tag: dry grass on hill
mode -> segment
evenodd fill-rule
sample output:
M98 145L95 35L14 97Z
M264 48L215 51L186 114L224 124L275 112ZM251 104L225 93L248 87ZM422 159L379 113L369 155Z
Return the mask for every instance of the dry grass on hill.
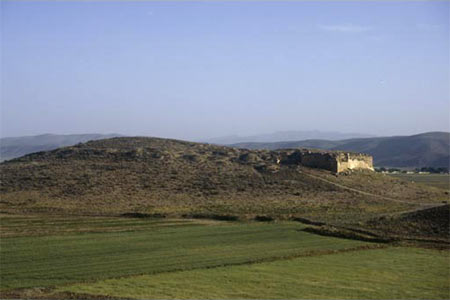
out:
M170 216L195 215L232 215L241 218L252 218L258 215L264 215L279 219L286 219L296 216L335 222L358 222L383 213L414 209L424 203L439 203L448 197L440 190L417 185L370 172L357 172L336 176L326 171L286 165L277 165L274 152L261 150L257 151L155 138L112 138L30 155L0 164L2 179L0 209L5 212L47 212L69 214L114 215L132 212L164 214Z

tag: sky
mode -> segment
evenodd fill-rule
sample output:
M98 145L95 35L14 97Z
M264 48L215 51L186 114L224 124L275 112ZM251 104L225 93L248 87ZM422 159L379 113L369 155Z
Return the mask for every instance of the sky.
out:
M52 133L61 134L84 133L118 133L128 135L143 135L185 139L197 139L233 135L250 135L280 131L311 130L353 132L375 135L405 135L431 131L450 131L449 20L450 1L367 1L329 2L285 1L204 1L200 2L172 1L69 1L1 1L1 137Z

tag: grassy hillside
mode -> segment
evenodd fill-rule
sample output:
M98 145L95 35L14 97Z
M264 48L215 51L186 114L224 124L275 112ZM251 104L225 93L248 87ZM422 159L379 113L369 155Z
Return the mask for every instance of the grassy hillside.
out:
M7 212L48 212L70 214L111 215L133 212L164 215L176 217L182 216L209 217L221 216L244 219L266 216L278 219L289 219L297 216L330 222L359 222L380 214L414 209L446 200L448 196L441 190L415 184L371 172L358 172L336 176L329 172L296 166L278 165L273 158L274 153L269 151L255 151L172 140L152 138L114 138L96 141L46 152L36 153L0 164L2 177L0 210Z
M96 140L120 136L116 134L110 134L106 135L100 134L78 134L66 135L44 134L43 135L31 136L16 137L0 138L0 161L16 158L34 152L52 150L61 147L74 145L78 143L82 143L91 140Z
M402 238L410 236L420 237L422 239L439 239L446 236L448 241L450 234L450 205L445 205L394 215L383 216L369 221L366 226L385 235L394 236Z
M449 167L450 161L450 133L446 132L432 132L410 136L385 137L375 138L361 138L336 141L320 140L312 140L285 142L269 143L240 143L232 146L251 149L275 149L305 147L332 150L338 150L360 152L369 154L373 156L375 166L416 168L421 167Z

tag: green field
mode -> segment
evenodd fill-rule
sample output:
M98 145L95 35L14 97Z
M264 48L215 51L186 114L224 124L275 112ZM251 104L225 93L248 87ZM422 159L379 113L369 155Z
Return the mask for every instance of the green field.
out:
M190 224L185 221L175 225L172 221L151 221L146 230L141 229L143 220L137 220L138 230L133 229L133 224L129 224L129 230L118 232L96 232L41 236L43 237L27 236L2 238L1 249L1 289L23 288L52 286L87 280L94 280L148 273L154 273L248 263L310 254L362 246L363 242L318 236L300 230L304 227L298 223L265 224L261 223L222 223L218 225L208 225ZM110 226L118 225L110 220ZM116 218L122 226L122 219Z
M84 298L83 294L138 298L348 298L448 298L448 252L410 248L396 248L386 245L316 235L302 231L306 225L293 222L223 222L203 220L179 220L132 219L113 217L72 217L3 215L1 219L0 278L2 298L39 296L59 298L69 296Z
M363 299L449 299L449 258L448 253L431 250L408 248L389 248L309 257L250 265L225 267L206 270L198 270L142 276L102 281L92 284L80 284L63 288L63 291L131 298L152 299L241 299L245 298L256 299L328 299L332 298Z
M450 190L450 175L448 174L390 174L390 177L391 176L412 182L423 184L443 189Z

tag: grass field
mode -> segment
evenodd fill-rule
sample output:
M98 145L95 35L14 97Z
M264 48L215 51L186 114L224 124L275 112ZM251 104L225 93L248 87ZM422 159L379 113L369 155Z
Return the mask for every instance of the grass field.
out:
M162 227L169 227L187 225L196 226L194 225L216 224L211 220L190 220L184 219L172 220L141 218L143 219L136 218L86 217L62 216L34 216L32 215L22 216L3 214L0 219L1 221L0 233L1 237L38 236L61 235L85 233L125 232L130 231L150 230Z
M391 176L413 182L427 185L443 189L450 190L450 175L448 174L393 174L389 175Z
M86 294L138 298L265 298L373 298L446 299L449 295L448 252L411 248L396 248L386 245L315 235L301 230L307 225L291 222L223 222L204 220L136 219L105 217L21 216L1 215L0 298L22 298L31 297L58 298L73 297L86 298Z
M5 289L54 286L74 282L149 273L154 273L248 263L310 254L362 246L363 242L318 236L300 231L304 226L297 223L264 224L260 223L221 223L221 225L208 225L190 224L185 221L178 224L173 221L150 221L145 231L141 229L143 220L135 220L138 230L134 230L133 224L128 224L128 231L112 232L85 232L59 235L10 237L2 238L1 249L1 288ZM109 225L113 227L118 225L110 220ZM124 219L116 218L121 226ZM132 223L134 220L125 220Z
M408 248L387 248L309 257L243 266L234 266L205 270L206 269L134 277L102 281L92 284L82 284L66 287L60 290L82 293L128 298L155 299L241 299L246 298L255 299L343 299L449 299L449 253L431 250Z

